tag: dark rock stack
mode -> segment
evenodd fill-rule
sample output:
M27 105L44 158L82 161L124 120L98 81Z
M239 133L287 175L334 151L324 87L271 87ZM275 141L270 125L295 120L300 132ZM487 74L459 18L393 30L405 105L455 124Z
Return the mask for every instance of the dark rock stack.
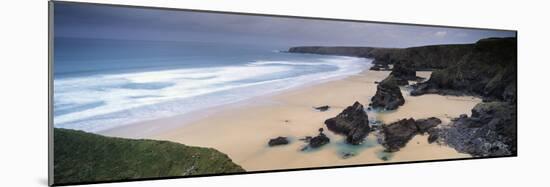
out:
M274 138L269 140L268 145L271 147L281 145L285 145L289 143L288 139L286 137L282 137L280 136L276 138Z
M353 105L348 107L334 118L326 119L325 123L328 129L338 134L342 134L348 137L345 139L348 143L356 145L361 143L371 130L369 125L368 116L364 110L363 105L356 101Z
M393 110L397 109L397 108L405 103L404 98L398 85L400 80L396 79L390 75L385 79L377 85L377 90L375 95L371 99L371 106L376 109Z
M381 132L381 144L385 147L387 152L395 152L399 150L407 144L415 135L419 134L423 134L427 132L441 123L440 119L433 117L426 119L421 119L416 121L412 118L399 120L399 121L383 126Z
M399 63L395 63L391 73L390 74L396 81L397 79L396 83L401 86L404 85L408 85L408 81L418 81L419 77L416 76L416 71L412 68L407 66L409 65L406 65L412 63L408 61L400 61Z
M436 129L430 133L430 140L443 142L461 152L481 157L490 156L509 156L517 154L517 109L516 105L505 102L488 102L478 104L473 108L471 117L462 116L453 120L448 128Z

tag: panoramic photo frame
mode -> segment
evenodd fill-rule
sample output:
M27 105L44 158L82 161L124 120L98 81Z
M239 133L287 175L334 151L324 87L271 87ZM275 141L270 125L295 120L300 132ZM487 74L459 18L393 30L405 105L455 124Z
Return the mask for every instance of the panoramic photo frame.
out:
M49 185L85 184L300 170L517 156L517 31L509 30L442 26L227 12L56 1L51 1L49 8Z

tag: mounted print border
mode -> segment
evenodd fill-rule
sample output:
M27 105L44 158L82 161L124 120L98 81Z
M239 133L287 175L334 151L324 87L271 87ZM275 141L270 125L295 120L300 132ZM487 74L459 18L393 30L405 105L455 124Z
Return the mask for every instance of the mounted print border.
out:
M49 6L49 128L49 184L56 186L274 172L489 158L517 157L517 31L509 30L275 15L58 1L50 1Z

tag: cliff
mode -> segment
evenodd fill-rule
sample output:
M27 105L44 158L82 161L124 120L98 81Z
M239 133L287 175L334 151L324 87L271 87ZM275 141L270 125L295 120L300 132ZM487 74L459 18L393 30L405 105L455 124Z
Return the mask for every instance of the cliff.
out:
M434 70L432 76L427 82L415 85L415 90L411 92L411 95L420 95L428 93L459 95L465 94L472 95L478 95L490 100L503 100L513 102L516 100L517 58L517 42L516 38L487 38L471 44L436 45L405 48L400 49L396 48L350 47L324 47L316 46L294 47L290 48L288 52L297 53L308 53L332 55L343 55L369 58L373 58L375 65L396 64L415 70Z
M415 90L411 92L411 95L419 95L428 93L449 94L465 94L478 95L483 97L487 100L500 100L507 101L512 103L516 103L517 75L517 42L515 38L491 38L480 40L474 44L473 48L457 62L443 69L437 70L433 72L429 80L414 86Z
M467 53L472 49L473 44L456 44L454 45L436 45L405 48L386 48L364 47L325 47L315 46L293 47L288 50L288 52L295 53L305 53L329 55L337 55L361 57L374 59L373 64L394 64L404 62L408 64L408 66L417 70L422 70L441 69L457 62Z
M55 184L63 184L136 179L166 177L244 172L245 170L236 164L232 162L228 156L214 149L208 148L193 147L166 141L144 140L137 140L109 137L79 131L55 128L54 133L54 180Z

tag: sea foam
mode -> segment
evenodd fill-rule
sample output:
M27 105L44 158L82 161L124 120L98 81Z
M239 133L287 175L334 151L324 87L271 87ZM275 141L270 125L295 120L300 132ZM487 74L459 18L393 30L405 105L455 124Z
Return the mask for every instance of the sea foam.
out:
M370 60L361 58L330 56L324 56L316 62L286 61L255 61L243 65L180 69L144 72L98 75L93 75L82 77L68 77L54 80L54 126L62 128L78 129L93 132L101 131L133 123L178 115L207 108L240 101L254 97L300 86L340 78L359 73L370 66Z

